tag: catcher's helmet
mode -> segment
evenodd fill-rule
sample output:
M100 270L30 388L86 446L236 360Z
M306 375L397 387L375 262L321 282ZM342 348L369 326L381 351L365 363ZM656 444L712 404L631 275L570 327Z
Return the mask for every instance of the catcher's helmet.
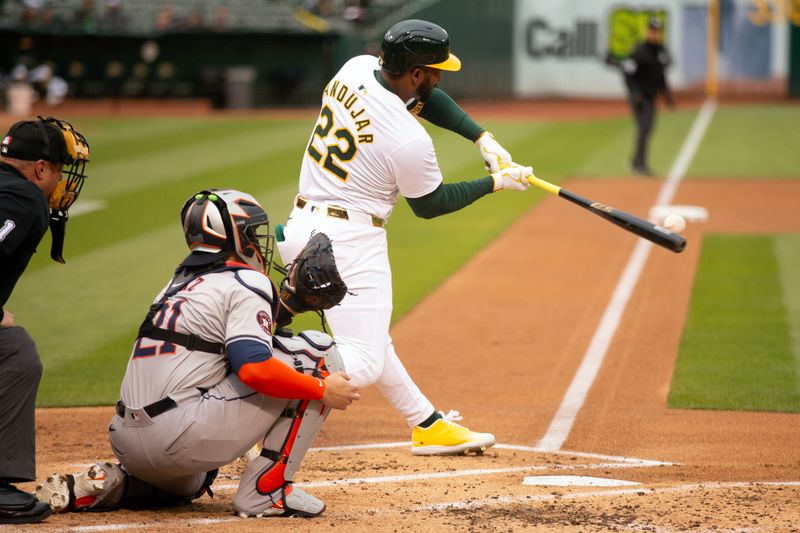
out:
M425 66L450 71L458 71L461 67L461 62L456 56L450 53L450 40L446 31L436 24L421 20L411 19L395 23L385 34L382 41L380 60L382 68L394 75L399 75L414 67Z
M193 260L184 261L184 264L202 264L217 258L223 258L232 252L247 264L268 274L272 263L274 241L269 229L269 222L267 214L255 198L248 194L233 189L208 189L199 192L188 199L182 208L181 215L186 242L192 252Z

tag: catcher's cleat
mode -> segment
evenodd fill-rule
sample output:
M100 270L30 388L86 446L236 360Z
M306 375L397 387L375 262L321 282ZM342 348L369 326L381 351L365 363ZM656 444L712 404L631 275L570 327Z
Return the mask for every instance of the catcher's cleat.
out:
M286 483L283 487L274 493L272 497L278 499L276 503L262 511L255 514L239 513L239 517L255 517L259 518L272 516L289 517L313 517L321 515L325 509L325 505L322 501L299 488L295 487L290 483Z
M495 436L489 433L476 433L454 422L462 418L458 412L452 410L426 428L418 426L414 427L412 433L412 445L411 452L415 455L446 455L475 453L480 454L495 444Z
M55 474L50 476L41 484L36 486L36 497L41 501L49 504L52 510L58 513L89 509L103 499L124 482L124 475L117 465L109 463L96 463L83 472L73 475L65 475Z

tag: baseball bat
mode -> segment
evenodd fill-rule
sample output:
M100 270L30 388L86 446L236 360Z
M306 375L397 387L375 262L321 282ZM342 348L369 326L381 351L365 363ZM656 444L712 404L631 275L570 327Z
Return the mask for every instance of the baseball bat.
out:
M680 253L685 249L686 243L685 237L660 226L613 207L585 198L532 175L528 180L531 184L580 206L629 232L648 240L673 252Z

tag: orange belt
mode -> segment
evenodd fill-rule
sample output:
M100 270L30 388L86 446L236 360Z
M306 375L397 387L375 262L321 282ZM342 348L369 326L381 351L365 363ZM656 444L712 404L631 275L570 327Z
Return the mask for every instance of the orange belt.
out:
M324 206L325 209L328 216L346 220L351 220L347 210L348 209L334 206ZM387 222L385 220L374 215L366 215L371 217L371 222L374 227L383 228ZM296 201L296 207L302 209L310 202L301 196L297 196Z

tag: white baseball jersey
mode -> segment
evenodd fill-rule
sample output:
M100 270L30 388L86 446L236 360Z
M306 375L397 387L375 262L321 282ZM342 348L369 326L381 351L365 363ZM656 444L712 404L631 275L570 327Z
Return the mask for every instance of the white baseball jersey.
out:
M390 215L399 193L408 198L421 197L435 190L443 180L436 157L432 139L398 96L385 88L375 79L375 71L381 69L377 57L365 55L355 57L348 61L328 84L323 92L321 113L313 131L303 159L300 176L299 193L305 198L363 212L386 219Z
M156 327L188 334L195 334L207 341L226 344L228 354L213 354L187 348L170 342L141 338L136 341L121 387L121 399L128 407L141 407L162 399L168 395L189 388L208 389L220 383L231 371L229 356L255 362L268 359L272 353L272 310L268 298L274 298L270 280L262 273L248 269L208 273L195 279L167 300L152 321ZM169 283L154 301L159 301L169 286Z

